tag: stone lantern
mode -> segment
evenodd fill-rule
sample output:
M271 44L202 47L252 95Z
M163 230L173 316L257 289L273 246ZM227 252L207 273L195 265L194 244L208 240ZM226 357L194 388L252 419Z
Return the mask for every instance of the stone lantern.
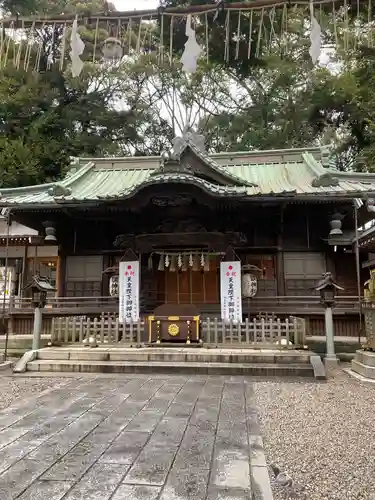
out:
M55 292L56 290L51 284L48 278L37 275L34 275L30 283L23 289L30 289L32 296L32 304L34 308L34 316L33 339L32 349L37 351L40 347L40 341L42 326L42 309L46 306L47 292Z
M326 351L325 364L337 364L337 357L335 353L333 319L332 309L335 303L336 292L344 290L345 289L337 284L334 279L332 273L328 272L323 275L323 279L319 281L315 288L320 294L321 302L325 308L325 320L326 342Z

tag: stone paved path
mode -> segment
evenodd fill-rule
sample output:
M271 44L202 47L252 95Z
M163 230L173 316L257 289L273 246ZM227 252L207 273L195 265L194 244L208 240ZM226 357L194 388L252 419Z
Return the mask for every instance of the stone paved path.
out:
M136 375L112 378L98 377L75 377L64 386L35 398L23 400L0 412L0 500L9 500L243 500L269 498L261 495L257 477L251 478L250 463L251 459L260 482L267 474L253 399L252 383L242 377L210 377L150 376Z

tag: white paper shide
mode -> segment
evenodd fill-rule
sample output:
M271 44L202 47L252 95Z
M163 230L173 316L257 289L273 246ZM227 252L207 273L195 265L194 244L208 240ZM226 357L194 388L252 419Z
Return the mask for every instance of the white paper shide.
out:
M227 322L242 322L242 310L241 287L241 265L240 261L234 261L232 262L222 262L220 266L220 276L221 298L221 319Z
M119 269L119 321L122 323L129 323L139 321L139 284L140 280L139 263L138 261L132 261L130 262L120 262Z
M71 67L72 75L74 78L79 76L82 71L84 64L80 57L84 53L85 45L80 36L78 32L78 20L77 15L73 23L70 42L71 46L70 56L72 65Z
M200 46L196 40L196 35L195 31L192 27L192 16L188 14L186 24L186 35L188 39L185 44L185 48L181 60L183 66L182 68L184 72L189 73L195 73L197 68L197 63L202 50Z

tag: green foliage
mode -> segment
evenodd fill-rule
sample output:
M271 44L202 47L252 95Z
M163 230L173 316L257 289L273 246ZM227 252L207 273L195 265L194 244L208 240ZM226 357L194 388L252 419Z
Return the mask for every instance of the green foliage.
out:
M334 144L339 154L339 168L375 169L375 50L362 50L359 45L349 51L338 48L333 66L335 71L319 66L313 67L309 55L309 39L306 33L306 10L293 9L288 12L288 25L284 35L287 43L282 46L277 38L269 39L257 38L257 23L253 24L253 39L268 44L268 55L257 57L257 47L262 54L262 45L253 44L248 58L249 15L241 12L239 43L234 35L238 33L238 15L230 15L229 61L224 60L226 14L220 12L214 21L213 15L207 16L209 62L202 56L197 72L189 77L182 73L180 61L185 42L185 19L174 17L172 65L168 56L162 64L158 59L157 31L161 26L155 26L150 32L148 53L134 58L128 57L117 68L99 65L102 43L110 34L105 23L95 32L96 24L79 25L80 34L85 43L85 69L80 77L72 80L69 68L61 72L59 47L63 36L62 28L38 28L37 39L26 70L22 54L20 69L15 69L12 61L0 72L0 187L33 184L58 179L63 175L72 156L135 155L158 155L169 149L173 138L189 123L197 126L205 134L208 148L213 151L239 151L243 150L306 147L316 144ZM88 14L115 8L103 0L15 0L0 2L2 8L15 14L38 14L83 13ZM123 42L124 51L134 54L139 28L134 22L133 31ZM328 21L329 13L323 9L321 13L325 39L329 43L336 38ZM198 22L195 26L200 44L205 48L206 24ZM170 53L170 28L168 18L164 24L165 55ZM353 27L338 19L336 28L340 33L346 29L348 39L353 36ZM9 52L14 57L18 50L17 41L11 40ZM180 5L180 0L164 0L163 6ZM189 4L203 4L207 0L191 0ZM274 21L275 25L281 22L278 9ZM39 72L32 71L40 56ZM264 24L264 33L270 33L270 27ZM43 49L37 54L40 40ZM238 58L233 56L238 49Z

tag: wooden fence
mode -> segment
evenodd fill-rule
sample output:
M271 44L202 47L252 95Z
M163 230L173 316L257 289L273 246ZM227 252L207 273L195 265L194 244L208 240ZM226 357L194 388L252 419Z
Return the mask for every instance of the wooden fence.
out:
M214 345L218 346L228 344L256 346L262 347L271 345L287 348L304 347L306 338L306 324L304 319L296 317L292 317L285 319L258 319L246 320L241 323L226 323L221 320L208 318L201 321L201 338L204 344ZM82 316L57 317L52 319L52 330L51 339L53 343L83 343L91 337L97 342L103 345L108 344L140 344L148 342L148 334L145 329L144 321L133 323L121 324L118 319L103 315L100 319L92 319Z

